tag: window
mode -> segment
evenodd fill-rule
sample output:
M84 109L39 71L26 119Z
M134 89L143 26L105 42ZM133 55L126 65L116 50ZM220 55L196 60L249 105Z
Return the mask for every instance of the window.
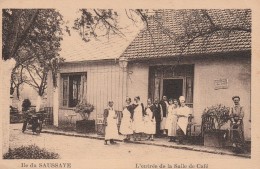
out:
M84 74L72 74L66 75L68 74L64 74L60 77L62 77L62 106L65 107L75 107L79 101L80 102L86 94L86 75Z
M164 66L151 66L149 69L149 97L154 99L155 98L162 98L162 95L164 95L168 97L168 98L179 99L179 96L183 95L186 99L186 103L189 107L193 107L193 97L194 75L194 65L178 65L172 66L166 65Z

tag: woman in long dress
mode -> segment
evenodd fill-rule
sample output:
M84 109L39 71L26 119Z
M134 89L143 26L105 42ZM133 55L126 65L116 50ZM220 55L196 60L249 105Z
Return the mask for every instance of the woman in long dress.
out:
M176 99L172 100L173 99L169 99L168 114L166 121L166 126L165 124L167 131L168 129L168 135L170 138L169 142L174 142L176 139L177 122L177 117L178 101Z
M134 106L130 105L131 101L131 98L127 98L126 101L126 106L123 108L122 115L121 123L120 128L120 133L126 136L127 137L123 140L125 141L129 141L130 139L130 137L133 133L132 125L133 111L133 107Z
M135 97L134 101L137 103L133 104L134 110L133 120L134 132L134 140L138 140L141 141L141 135L144 131L144 108L143 103L140 102L140 98L139 96Z
M145 132L148 136L146 140L149 140L154 141L154 139L153 138L156 131L155 117L152 109L152 103L151 99L148 99L147 102L147 106L145 110L144 124L145 126Z
M118 134L117 121L117 117L118 117L114 109L113 108L113 101L109 101L109 105L107 109L104 110L104 121L106 126L105 131L105 143L103 144L107 145L107 141L109 140L111 144L115 144L115 143L114 139L118 139Z

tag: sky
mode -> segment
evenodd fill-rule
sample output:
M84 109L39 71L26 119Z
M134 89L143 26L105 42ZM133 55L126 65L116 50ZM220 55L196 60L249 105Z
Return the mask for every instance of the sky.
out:
M88 60L91 56L94 60L100 56L95 56L97 50L99 54L108 55L107 58L112 56L108 56L114 54L114 53L119 54L123 51L139 32L144 26L141 22L139 24L135 23L135 24L128 18L126 14L125 9L115 9L120 17L119 20L119 25L122 27L127 28L121 31L125 34L125 39L118 39L118 36L111 36L109 40L107 37L99 37L98 40L93 39L89 42L84 42L81 38L79 34L76 30L72 29L75 19L81 15L78 9L69 7L65 8L64 6L56 9L63 15L65 24L64 27L65 29L65 25L70 27L71 35L70 37L65 31L63 35L63 40L61 43L61 47L60 56L64 58L68 61L83 60L85 56ZM25 84L22 88L21 93L21 100L28 98L34 103L37 96L37 92L31 87ZM108 52L107 48L112 48L117 51L113 53ZM109 47L102 48L103 44L107 45L109 43ZM117 46L117 41L119 42ZM97 48L98 46L102 47Z
M112 48L118 50L115 54L118 54L124 50L144 26L142 22L134 23L127 17L125 9L113 9L118 12L119 17L118 21L119 26L125 29L120 30L124 33L125 37L121 38L118 36L111 36L108 38L107 36L99 37L98 36L97 40L93 38L87 43L82 40L78 32L72 28L75 20L77 18L81 15L78 9L73 9L67 10L69 9L58 9L63 16L66 24L64 24L70 28L71 36L68 35L68 33L64 32L63 40L61 43L61 47L60 56L66 59L64 61L76 61L84 60L84 57L89 60L97 59L101 57L97 56L94 56L103 53L105 52L106 58L111 58L113 53L104 48ZM116 41L120 42L119 45L116 45ZM105 45L108 47L101 47ZM98 50L95 48L100 47ZM121 47L123 49L117 49ZM97 54L97 50L99 53Z

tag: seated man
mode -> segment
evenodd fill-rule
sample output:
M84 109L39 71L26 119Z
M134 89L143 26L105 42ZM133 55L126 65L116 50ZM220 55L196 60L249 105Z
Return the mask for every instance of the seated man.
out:
M185 102L185 98L184 96L180 96L179 100L180 102L180 106L177 110L177 119L178 117L177 124L177 137L180 144L183 143L184 136L186 136L186 134L188 123L188 118L190 114L191 116L191 109L187 106L186 106Z

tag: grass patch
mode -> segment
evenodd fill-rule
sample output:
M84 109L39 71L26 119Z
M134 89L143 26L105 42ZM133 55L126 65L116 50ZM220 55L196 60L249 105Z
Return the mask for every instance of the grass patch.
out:
M46 149L42 149L35 145L30 145L28 146L22 146L17 148L11 149L5 154L3 156L4 159L57 159L59 158L59 154L52 152L47 151Z

